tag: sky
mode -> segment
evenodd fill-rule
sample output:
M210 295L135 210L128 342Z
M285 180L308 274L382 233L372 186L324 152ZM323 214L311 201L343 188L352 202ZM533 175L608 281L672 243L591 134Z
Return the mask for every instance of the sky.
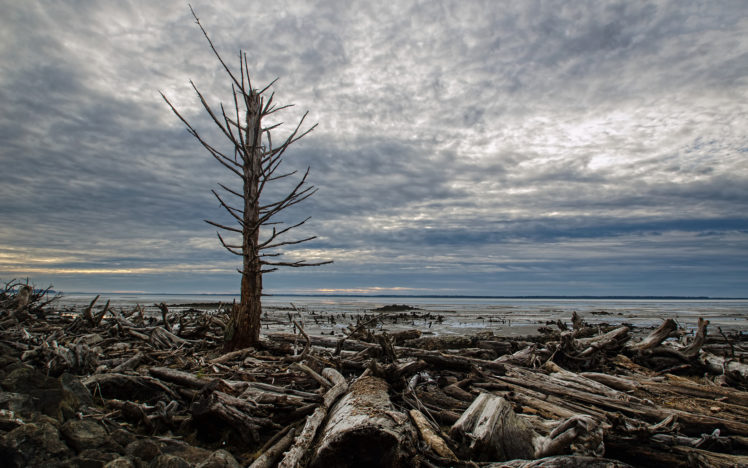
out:
M277 77L275 102L294 105L279 116L278 142L307 110L317 129L287 150L283 167L294 171L311 167L309 179L319 190L314 197L286 212L289 223L313 216L296 234L318 239L284 250L285 260L334 260L330 266L283 270L264 276L265 292L432 295L628 295L748 297L748 1L601 1L274 1L191 0L196 13L229 65L238 66L238 50L246 51L253 82L262 88ZM224 251L207 219L229 223L210 191L235 178L193 140L159 95L162 91L204 136L220 146L223 142L200 107L191 79L213 105L232 100L229 82L182 1L0 1L0 282L21 278L62 291L121 292L237 293L239 258Z

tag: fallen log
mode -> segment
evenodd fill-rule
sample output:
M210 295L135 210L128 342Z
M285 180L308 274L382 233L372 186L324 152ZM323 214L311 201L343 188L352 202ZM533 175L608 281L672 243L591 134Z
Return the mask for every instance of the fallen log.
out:
M604 451L602 426L593 418L587 415L576 415L562 421L546 436L539 435L529 422L515 413L511 405L505 398L482 392L451 428L449 436L460 445L460 453L462 457L482 461L501 461L517 459L536 459L571 451L576 454L601 456Z
M538 436L527 422L517 417L508 401L503 398L486 393L481 393L468 408L450 430L450 436L459 446L458 453L462 458L480 461L503 461L507 460L535 458L535 451L534 441Z
M577 348L582 350L574 357L579 358L587 357L600 350L609 351L618 351L630 337L630 329L626 326L622 326L604 334L590 338L576 339L574 342Z
M627 392L636 390L638 388L638 384L633 380L626 378L603 373L591 372L583 372L578 374L579 376L587 378L617 390Z
M323 398L323 403L315 409L313 413L308 417L304 426L299 434L294 440L293 446L286 452L284 457L278 465L278 468L294 468L301 465L302 461L306 459L309 450L315 438L318 429L324 420L328 410L343 393L345 393L348 387L346 380L339 372L331 368L325 368L322 373L324 377L334 384L325 394Z
M407 416L394 408L389 398L387 382L380 378L371 376L366 376L360 378L351 385L348 393L332 408L326 426L322 432L310 466L314 468L345 466L370 467L389 466L387 467L410 466L408 460L415 452L415 431Z
M674 451L687 459L690 466L701 466L713 468L725 468L744 467L748 466L748 456L742 455L737 455L714 452L691 447L679 446L673 448Z
M728 379L732 379L737 382L744 384L748 382L748 365L736 360L717 356L710 353L703 353L700 359L700 361L710 373L717 375L725 375Z

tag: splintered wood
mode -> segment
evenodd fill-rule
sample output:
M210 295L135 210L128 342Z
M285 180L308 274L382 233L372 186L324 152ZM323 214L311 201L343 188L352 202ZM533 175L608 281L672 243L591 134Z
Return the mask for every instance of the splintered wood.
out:
M196 450L224 448L243 466L263 467L472 466L518 467L545 466L748 466L748 375L743 334L710 333L708 321L699 319L691 336L669 318L646 337L627 326L588 326L580 315L541 334L517 339L500 338L489 333L458 337L422 337L418 330L388 334L377 330L377 315L337 337L308 335L298 320L292 332L266 335L257 347L221 354L227 312L170 311L168 305L159 305L160 314L145 314L140 306L128 311L93 302L81 310L63 313L40 306L42 299L16 289L0 296L0 453L14 453L13 432L43 420L44 411L57 417L90 420L155 443L185 439ZM19 370L39 372L39 379L61 379L79 403L53 413L35 406L18 384ZM111 444L111 457L128 457L135 466L145 462Z

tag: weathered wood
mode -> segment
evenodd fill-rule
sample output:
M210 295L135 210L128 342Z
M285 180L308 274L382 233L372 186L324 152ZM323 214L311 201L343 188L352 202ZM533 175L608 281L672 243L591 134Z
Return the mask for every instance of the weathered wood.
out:
M712 468L725 468L748 467L748 456L744 455L737 455L714 452L691 447L681 446L673 447L674 451L687 459L690 466L700 466Z
M413 455L415 447L415 431L408 417L394 408L388 394L388 385L382 378L367 376L360 378L351 385L348 393L332 408L327 422L315 450L310 467L334 467L353 466L362 467L389 466L393 467L408 466L409 457Z
M484 468L633 468L632 466L617 460L587 456L565 455L544 458L536 460L514 460L500 463L484 465Z
M732 378L739 382L744 383L748 382L748 365L734 359L730 359L717 356L710 353L702 353L701 362L711 374L724 375L729 378Z
M262 453L248 468L272 468L280 457L292 444L295 436L295 431L293 428L289 428L285 435L282 437L274 444Z
M190 409L194 418L199 421L214 422L215 418L223 421L230 427L236 429L244 441L259 441L259 431L261 427L270 427L275 428L280 427L267 418L251 416L252 411L257 407L254 403L234 397L219 391L202 392L196 401L191 405Z
M218 357L211 360L210 361L211 364L225 363L232 360L237 359L242 359L253 352L253 350L249 348L243 349L226 353Z
M132 357L127 359L113 368L112 367L111 372L116 373L120 373L126 370L133 370L144 360L145 356L142 352L138 352Z
M616 390L627 392L636 390L638 388L638 384L633 380L623 377L607 374L596 372L584 372L577 374L583 377L593 380Z
M162 367L152 367L148 369L149 373L155 377L182 385L199 390L211 381L208 379L202 379L190 373L174 369Z
M329 388L333 386L331 382L322 376L305 364L298 362L294 362L292 367L300 370L306 373L321 385L326 388Z
M697 357L705 341L707 333L707 328L710 322L700 317L698 319L697 331L692 342L680 351L685 357L692 359Z
M632 351L641 351L653 348L661 344L666 339L671 336L672 333L676 331L678 327L676 322L672 319L666 319L661 325L640 342L633 344L629 344L626 348Z
M494 361L496 362L510 364L529 367L533 365L538 358L536 351L537 347L534 343L521 349L513 354L501 356Z
M459 446L458 453L461 457L481 461L502 461L520 458L524 459L535 458L535 450L534 441L538 436L527 422L517 417L508 401L503 398L486 393L481 393L453 426L450 430L450 436Z
M476 367L481 367L500 375L505 372L505 367L503 363L494 361L466 357L442 352L421 350L413 348L410 349L396 348L399 353L407 351L410 356L416 357L434 366L446 369L450 369L464 371L469 371Z
M294 468L302 466L302 460L306 458L308 449L312 444L318 429L324 420L328 410L323 406L319 406L314 411L307 419L303 428L299 434L294 440L293 446L285 453L284 457L278 465L278 468Z
M581 351L574 357L581 358L589 356L598 351L603 350L609 351L611 350L618 351L630 337L630 330L628 326L623 326L601 335L589 338L575 340L575 344Z
M304 426L299 434L294 440L293 446L285 453L284 457L278 465L279 468L294 468L301 465L303 459L305 462L308 457L308 452L315 438L318 429L324 420L328 410L342 394L346 392L348 386L344 377L334 369L330 368L325 368L322 373L323 376L334 384L326 393L323 399L323 404L317 407L312 414L308 416Z
M655 395L661 395L672 393L688 396L707 399L718 399L724 402L745 407L748 407L748 392L737 390L733 388L699 384L690 379L674 375L666 375L666 380L662 381L655 381L651 379L640 379L636 384Z
M411 409L409 413L418 430L421 437L426 444L439 456L449 460L456 461L457 459L454 453L449 447L442 437L439 436L423 414L418 409Z
M650 422L657 422L674 413L684 425L683 432L690 434L694 433L711 432L715 427L736 435L748 435L748 424L742 422L710 415L694 413L686 411L661 408L651 404L632 401L627 402L571 388L562 384L553 382L552 378L538 376L527 370L514 369L518 376L495 376L496 380L510 384L512 389L519 391L523 391L532 389L574 401L591 409L596 408L619 412Z
M94 305L97 301L101 295L97 295L84 310L83 310L81 315L85 318L89 325L94 325L94 319L92 313L92 309Z
M164 329L169 332L172 332L172 329L168 319L169 310L167 305L163 302L162 302L157 305L157 306L160 310L162 314L162 321Z

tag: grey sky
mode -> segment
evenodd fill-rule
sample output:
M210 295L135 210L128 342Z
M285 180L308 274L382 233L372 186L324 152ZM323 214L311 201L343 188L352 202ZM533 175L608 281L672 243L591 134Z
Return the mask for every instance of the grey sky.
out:
M334 259L333 266L273 273L265 279L267 292L348 292L517 295L590 294L748 296L748 4L744 1L686 1L667 2L541 1L308 2L192 1L195 9L225 58L232 64L240 47L247 51L255 84L265 84L277 77L276 100L297 105L281 117L290 125L306 110L319 127L287 153L288 168L312 167L311 178L320 193L289 215L289 221L314 216L302 234L317 234L320 239L286 252L289 258ZM221 251L213 228L202 219L225 220L209 190L232 178L188 134L157 94L162 90L204 134L215 136L188 82L192 79L213 103L231 99L227 82L183 2L5 1L0 26L0 281L29 276L35 283L69 291L235 292L239 284L236 258Z

